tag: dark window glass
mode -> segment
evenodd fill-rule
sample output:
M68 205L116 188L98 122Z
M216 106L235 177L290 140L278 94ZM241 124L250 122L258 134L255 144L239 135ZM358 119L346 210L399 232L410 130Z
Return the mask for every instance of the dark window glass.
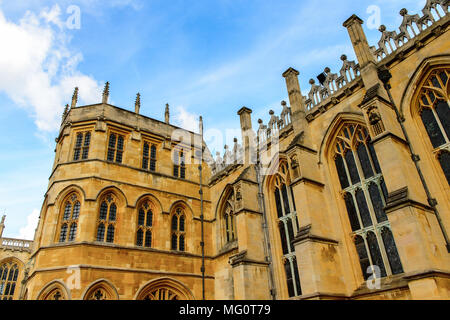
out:
M349 185L349 183L343 160L341 155L337 155L335 160L335 164L337 169L340 182L342 189L344 189L348 187Z
M281 188L283 201L285 212L286 215L290 213L291 210L290 209L288 197L286 185L284 183Z
M374 165L375 169L377 173L381 173L381 169L379 163L375 150L371 142L370 144L369 142L368 146L371 158Z
M105 228L104 224L100 223L102 224L99 224L97 232L97 241L104 241L105 229Z
M295 256L294 256L293 260L294 272L295 282L297 290L297 294L299 295L303 294L302 293L300 282L300 279L298 269L297 260Z
M367 241L370 252L371 257L372 259L372 263L380 268L381 276L381 277L385 277L386 276L386 272L383 261L382 257L378 244L375 234L372 232L368 232L367 235Z
M185 179L186 173L186 169L184 163L182 163L180 167L180 177L181 179Z
M292 204L293 202L294 211L296 211L295 199L292 187L289 187L291 194Z
M113 134L111 134L109 139L108 150L107 160L110 161L114 161L115 148L116 142L116 136Z
M63 224L61 228L60 236L59 241L60 242L65 242L66 240L67 235L67 231L68 227L67 224Z
M85 134L84 147L83 145L82 159L84 160L88 158L89 148L91 136L90 132L88 132Z
M178 177L179 167L178 165L174 165L173 170L173 175L176 177Z
M380 184L383 194L385 202L386 203L387 203L388 195L388 191L386 187L385 182L382 180Z
M180 216L179 221L179 231L185 231L185 220L184 216Z
M384 227L381 232L382 237L385 248L388 258L391 269L393 274L398 274L403 273L403 268L398 253L392 232L389 228Z
M68 220L70 218L71 210L71 204L69 203L67 203L64 211L63 220Z
M185 251L185 245L184 236L182 235L180 235L179 240L179 251Z
M284 224L283 222L279 222L279 229L281 242L282 246L282 250L284 255L289 253L288 247L287 245L287 241L285 229Z
M102 202L100 209L100 220L106 220L107 216L107 213L108 207L106 202Z
M295 251L294 247L292 243L292 241L294 238L294 233L292 224L292 220L290 219L288 219L286 224L287 224L288 233L290 241L289 242L290 251L293 252Z
M152 238L152 234L151 231L148 230L146 233L145 238L145 247L151 247Z
M156 159L156 146L152 145L151 148L151 157L152 159Z
M374 211L378 222L380 223L387 220L387 217L383 209L384 206L382 200L378 187L375 183L371 183L369 187L369 192Z
M172 234L171 243L171 249L173 250L177 250L177 236L176 234Z
M449 138L450 140L450 111L447 102L440 100L436 105L435 109L438 116L441 122L441 124L445 131L448 139Z
M78 202L76 202L74 206L73 212L72 215L72 219L74 219L74 220L78 219L80 211L80 203Z
M172 220L172 230L177 231L178 229L178 217L175 215L173 215Z
M107 239L105 240L109 243L115 242L114 241L114 237L115 229L113 225L109 225L108 228L107 235Z
M281 205L280 192L278 188L276 188L275 191L275 199L277 211L277 214L279 218L283 216L282 208Z
M360 182L360 178L358 173L354 158L353 153L351 150L348 150L345 155L345 158L351 179L353 185L358 183Z
M140 228L137 232L137 243L136 241L137 246L142 246L143 244L143 232Z
M355 244L358 255L359 256L360 264L364 279L367 280L370 274L367 273L367 269L370 265L370 263L365 245L364 240L361 236L356 236L355 239Z
M364 226L365 227L371 226L373 224L372 223L369 210L367 204L364 193L361 189L358 189L355 194L356 199L361 219Z
M139 226L143 226L144 225L145 215L145 211L141 208L139 211L138 220L138 224Z
M285 259L285 265L284 263L286 277L288 290L289 297L291 297L295 296L294 285L292 275L291 267L289 259Z
M76 141L74 153L74 161L75 161L79 160L80 156L81 147L82 143L83 135L84 134L80 133L77 136Z
M421 117L431 142L434 148L436 148L444 144L445 144L445 140L433 113L431 109L425 107L422 111Z
M69 237L68 241L74 241L76 236L77 228L77 224L75 223L73 223L70 228Z
M441 165L443 171L449 185L450 185L450 153L446 151L443 151L439 156L439 161Z
M150 208L147 212L147 216L146 225L147 226L151 227L152 226L153 214L151 209Z
M374 174L367 150L365 144L361 143L362 144L359 144L357 148L357 152L360 162L364 175L365 179L373 176Z
M144 145L143 152L143 163L142 165L143 169L148 169L149 155L149 146L146 142Z
M150 171L154 171L152 172L156 171L156 160L152 159L150 161Z
M116 220L116 216L117 208L115 204L113 204L115 203L111 204L109 214L109 221L114 221Z
M345 201L349 218L352 230L353 231L355 231L361 229L356 210L353 198L351 194L349 193L348 192L345 196Z

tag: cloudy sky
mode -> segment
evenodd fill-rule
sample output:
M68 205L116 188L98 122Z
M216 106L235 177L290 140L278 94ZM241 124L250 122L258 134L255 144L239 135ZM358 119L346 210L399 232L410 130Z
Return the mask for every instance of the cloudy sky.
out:
M378 24L385 24L390 31L401 24L400 9L406 6L410 13L416 13L424 7L425 0L362 0L358 1L312 0L111 0L0 0L0 215L7 214L5 236L32 239L46 189L54 155L55 139L64 105L69 102L75 85L80 88L79 105L101 102L101 90L107 80L111 83L110 103L132 110L136 93L141 92L141 113L159 120L163 119L165 103L170 103L172 122L187 129L196 130L198 116L203 115L206 132L223 132L227 139L208 138L211 149L220 149L226 141L231 145L235 129L239 129L239 121L236 111L244 105L253 109L253 119L255 127L258 118L269 120L268 110L281 111L280 100L288 100L282 73L291 66L300 71L300 81L304 95L309 89L308 79L314 78L328 66L335 72L341 68L340 56L345 53L351 59L355 59L347 33L342 23L354 13L367 22L364 27L370 43L375 46L379 39Z

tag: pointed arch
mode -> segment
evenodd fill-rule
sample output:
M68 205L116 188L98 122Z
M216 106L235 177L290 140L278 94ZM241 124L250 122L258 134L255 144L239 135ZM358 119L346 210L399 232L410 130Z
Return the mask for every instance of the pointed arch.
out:
M365 125L364 116L362 113L356 112L338 112L335 116L327 128L324 134L319 148L318 157L318 162L320 165L327 156L322 156L328 150L329 146L332 141L334 136L344 122L352 121L360 124Z
M71 300L71 294L70 290L62 280L53 280L42 288L38 293L36 297L36 300Z
M375 149L372 144L367 126L363 123L354 119L340 119L336 121L324 144L323 159L328 166L331 177L331 187L336 196L338 203L336 212L341 213L344 221L346 220L354 246L355 258L358 257L364 279L374 272L374 266L379 267L381 277L404 272L403 270L394 240L384 243L380 229L385 227L390 229L390 223L384 210L387 200L387 191ZM372 272L367 269L370 265Z
M416 89L425 81L427 74L431 73L433 69L439 68L443 66L450 66L450 54L443 54L441 55L437 55L424 58L416 69L413 74L409 79L408 83L405 88L403 92L400 104L400 112L402 116L412 115L414 106L413 105L414 100L417 99L418 93Z
M20 288L20 280L22 277L24 266L23 262L19 259L15 257L8 257L0 260L0 300L13 300L18 293Z
M164 277L162 278L154 279L149 281L139 288L133 300L195 300L194 296L192 292L185 284L178 280L172 278Z
M113 185L102 188L99 192L98 192L96 197L95 198L96 202L97 201L107 193L110 192L115 194L121 202L120 205L124 207L128 207L128 200L125 194L122 190L115 186L111 186Z
M187 214L191 216L190 217L193 221L194 216L194 213L191 207L186 201L182 200L178 200L174 202L173 202L171 206L170 205L169 213L171 213L172 214L177 207L183 207L183 208Z
M58 206L67 198L69 194L75 192L79 194L82 201L84 201L85 198L86 200L86 194L83 188L82 187L75 184L72 184L62 189L57 195L53 202L55 204Z
M163 211L163 206L160 200L154 195L150 193L147 193L143 194L137 198L135 203L134 206L136 209L145 199L149 199L155 206L155 209L159 209L157 210L162 213Z
M87 287L82 295L82 300L119 300L119 295L115 287L112 282L107 279L98 279L87 286Z

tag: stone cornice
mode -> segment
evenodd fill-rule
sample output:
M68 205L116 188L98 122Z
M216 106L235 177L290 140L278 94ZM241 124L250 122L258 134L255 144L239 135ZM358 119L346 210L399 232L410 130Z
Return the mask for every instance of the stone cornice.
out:
M300 228L297 234L293 240L291 242L294 246L301 243L310 241L313 242L318 242L333 245L338 245L339 241L329 238L312 234L311 229L312 225L310 224L301 228Z

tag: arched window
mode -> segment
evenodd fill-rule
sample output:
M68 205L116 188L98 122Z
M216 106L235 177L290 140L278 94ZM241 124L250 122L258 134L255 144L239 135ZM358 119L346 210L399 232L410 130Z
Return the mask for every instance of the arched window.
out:
M91 137L91 133L89 132L81 132L77 134L75 143L73 160L76 161L80 160L80 155L82 160L88 159L89 149Z
M294 246L292 245L292 241L298 230L298 223L297 214L295 208L293 193L291 187L288 185L289 181L289 174L287 166L285 163L281 163L279 173L275 175L274 190L274 196L277 215L278 230L280 235L281 247L283 255L282 262L285 272L289 297L298 296L302 294L299 275Z
M0 300L12 300L14 296L15 290L16 292L17 281L19 273L19 269L17 264L13 262L8 262L0 264Z
M433 151L441 167L449 185L450 185L450 166L449 162L450 154L450 112L449 108L450 94L450 84L449 80L450 72L450 68L433 71L423 85L420 90L418 102L419 106L419 113L431 143L434 149Z
M376 272L375 268L367 270L369 266L378 266L380 272L377 276L382 277L388 275L402 273L403 270L393 236L390 230L390 225L384 210L386 204L387 192L375 151L366 128L356 124L348 124L343 126L336 138L334 146L334 161L342 190L351 228L353 232L355 244L363 274L365 279Z
M226 201L223 212L223 218L224 226L223 224L225 235L225 243L229 243L234 241L236 240L235 221L235 215L234 217L235 212L234 207L235 203L235 199L234 192L231 192Z
M153 211L149 201L145 201L140 207L138 211L138 221L137 234L136 245L139 246L152 247L152 238L153 216Z
M81 205L79 200L77 194L73 193L67 199L64 203L64 211L62 215L61 227L60 228L59 239L58 241L62 243L65 242L70 242L75 241L77 232L78 218L79 218Z
M149 171L155 172L156 170L156 146L153 144L149 144L148 142L144 142L142 168L146 170L151 170Z
M97 232L96 241L103 242L113 243L114 241L116 221L117 219L117 208L115 196L112 194L107 194L101 202L99 213L99 218L97 224Z
M182 208L178 207L172 216L171 225L171 250L181 251L185 251L185 236L186 232L185 227L185 215Z

